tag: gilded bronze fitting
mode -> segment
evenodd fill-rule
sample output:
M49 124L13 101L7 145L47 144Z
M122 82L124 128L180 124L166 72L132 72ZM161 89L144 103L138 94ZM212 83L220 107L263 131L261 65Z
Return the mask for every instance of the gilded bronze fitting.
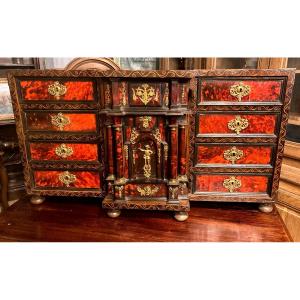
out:
M118 192L119 199L120 198L122 198L123 194L124 186L123 185L121 186L115 186L116 192Z
M132 87L133 95L133 101L135 101L139 100L145 105L146 105L151 101L159 102L159 93L158 88L155 92L155 89L147 84L143 84L135 89L133 88Z
M54 83L48 86L48 93L53 96L58 100L59 100L61 96L65 94L67 92L67 88L66 86L62 84L57 81L54 82Z
M111 102L111 98L110 85L108 84L106 84L105 95L105 102L108 106Z
M176 199L177 197L176 198L176 194L178 191L178 187L174 187L170 186L169 188L169 192L171 196L172 199Z
M59 179L62 183L66 185L66 187L69 187L72 182L73 184L76 180L76 175L73 174L68 171L66 171L64 172L59 174Z
M51 116L51 122L54 126L58 127L60 131L64 130L64 128L65 126L70 124L71 123L69 117L66 116L62 113L58 113L57 115Z
M243 82L239 82L241 83L234 85L230 87L230 94L238 99L239 103L242 99L242 97L249 95L251 91L251 87L249 85L245 85Z
M72 147L70 147L65 144L62 144L57 147L56 146L55 153L56 155L62 158L66 158L72 155L73 154L73 150Z
M131 144L135 144L136 142L137 137L138 139L139 134L136 129L136 128L133 127L131 132L130 141Z
M168 144L164 144L164 156L166 162L168 159Z
M149 145L145 145L145 149L139 148L140 151L144 152L144 153L143 157L145 162L144 161L144 165L143 169L144 171L144 175L147 179L148 178L151 176L151 156L153 153L150 146Z
M238 180L235 176L231 176L230 178L226 179L223 181L223 185L230 193L234 192L234 191L242 186L241 181L242 180Z
M160 132L158 128L156 128L154 132L155 133L152 133L154 137L156 140L156 141L158 144L162 142L162 140Z
M228 128L231 130L236 132L236 134L240 134L240 132L248 127L249 123L247 119L241 118L238 114L235 118L235 119L229 121L228 124Z
M168 106L169 104L169 92L168 83L166 83L165 86L164 96L164 100L165 106Z
M129 153L128 149L128 145L124 145L124 149L123 147L125 159L128 160L129 155L128 151Z
M151 122L152 118L151 116L142 116L139 118L142 123L142 125L144 128L148 128L149 126L149 122Z
M142 196L151 196L158 192L159 188L160 187L153 187L153 188L149 185L142 187L139 186L138 185L137 190L140 194Z
M235 164L236 161L243 157L243 151L238 149L234 146L234 147L225 151L224 151L223 155L225 159L229 161L233 164Z
M120 91L121 95L120 103L123 107L124 106L127 104L126 93L126 83L124 82L121 83Z

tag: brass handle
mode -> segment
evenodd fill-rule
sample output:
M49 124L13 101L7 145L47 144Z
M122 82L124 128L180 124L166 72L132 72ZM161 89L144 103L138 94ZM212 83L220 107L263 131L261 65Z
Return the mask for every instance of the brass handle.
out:
M229 161L233 164L235 164L236 161L243 157L243 151L238 149L235 146L231 148L225 151L224 151L223 155L225 159Z
M249 95L251 91L251 87L248 85L246 85L242 82L238 83L240 84L232 85L230 88L230 94L238 99L239 103L242 99L242 97Z
M57 81L54 82L54 83L48 86L48 93L53 96L58 100L61 98L59 97L63 95L67 92L67 88L66 86L62 84Z
M72 147L70 147L65 144L62 144L57 147L56 146L55 153L56 155L62 158L67 158L67 157L72 155L73 154L73 150Z
M69 187L70 184L75 182L77 178L76 179L76 175L73 174L68 171L64 171L66 172L60 173L58 177L61 182L67 186L65 187Z
M231 176L231 177L224 180L223 182L223 186L231 193L235 191L235 190L240 188L242 185L241 180L238 180L235 176Z
M138 185L137 190L140 194L142 196L151 196L158 192L159 188L157 187L152 188L150 185L146 185L148 186L142 187L139 186Z
M240 134L241 131L245 129L249 126L249 123L247 119L241 118L238 114L235 118L235 119L229 121L228 124L228 128L231 130L236 132L236 134Z
M61 132L67 124L68 126L71 122L69 118L61 113L56 114L58 115L51 116L51 122L54 126L58 127Z

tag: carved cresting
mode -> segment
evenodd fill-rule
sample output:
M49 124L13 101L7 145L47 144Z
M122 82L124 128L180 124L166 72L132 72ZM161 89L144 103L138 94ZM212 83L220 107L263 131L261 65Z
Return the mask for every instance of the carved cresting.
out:
M236 134L240 134L240 132L248 127L249 123L247 119L241 118L241 116L237 115L235 118L235 119L229 121L228 124L228 128L231 130L236 132Z
M153 187L153 188L149 185L142 187L138 186L137 189L137 190L140 194L142 196L151 196L157 193L159 189L159 187Z
M73 150L72 147L70 147L65 144L61 144L60 146L56 147L55 152L56 155L62 158L66 158L72 155L73 154Z
M136 89L132 88L133 96L133 101L135 101L140 100L145 106L151 101L159 102L159 92L157 89L155 92L155 89L147 84L143 84L143 85L137 87Z
M143 152L144 152L143 159L144 157L144 165L143 169L144 171L144 175L147 179L148 178L151 176L151 156L153 153L150 146L149 145L145 145L145 149L141 148L138 149Z
M69 187L72 182L73 184L76 180L76 175L73 174L68 171L64 171L66 172L60 173L58 177L61 182L67 186L65 187Z
M53 96L58 100L59 100L61 96L65 94L67 92L67 88L66 86L62 84L57 81L54 82L54 83L48 86L48 93Z
M58 113L57 115L51 116L51 122L54 126L58 127L61 132L67 124L68 125L71 123L69 118L62 113Z
M251 87L249 85L245 85L243 82L239 82L241 83L234 85L230 87L230 94L238 99L239 103L242 99L242 97L249 95L251 91Z
M223 185L230 193L234 192L234 191L242 186L241 181L236 178L235 176L231 176L231 177L226 179L223 181Z
M243 151L238 149L235 146L230 149L226 150L223 155L225 159L229 161L233 164L235 164L236 161L243 157Z

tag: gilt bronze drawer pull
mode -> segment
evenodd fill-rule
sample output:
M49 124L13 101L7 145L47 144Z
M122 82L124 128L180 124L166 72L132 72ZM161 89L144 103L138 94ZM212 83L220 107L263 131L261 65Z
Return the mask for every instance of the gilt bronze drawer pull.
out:
M68 171L66 171L64 172L59 174L59 177L58 177L61 182L67 186L65 187L69 187L72 182L73 184L76 180L76 175L73 174Z
M67 158L67 157L72 155L73 153L73 151L72 147L70 147L65 144L61 144L60 146L56 147L55 152L56 155L62 158Z
M233 164L235 164L236 161L243 157L243 151L238 149L235 146L231 148L225 151L224 151L223 155L225 159L229 161Z
M58 127L61 132L67 124L68 125L71 123L69 117L66 116L61 113L56 114L58 115L51 116L51 122L54 126Z
M235 119L229 121L228 124L228 128L231 130L236 132L236 134L240 134L241 131L245 129L249 126L249 123L247 119L241 118L238 114L235 118Z
M251 87L248 85L246 85L241 82L239 84L233 85L230 88L230 94L238 99L239 103L242 99L242 97L249 95L251 91Z
M54 82L54 83L48 86L48 93L53 96L58 100L59 100L61 96L65 94L67 92L67 88L66 86L62 84L57 81Z
M241 180L239 180L234 176L230 176L232 177L228 178L223 181L223 185L230 193L234 192L234 191L242 186Z

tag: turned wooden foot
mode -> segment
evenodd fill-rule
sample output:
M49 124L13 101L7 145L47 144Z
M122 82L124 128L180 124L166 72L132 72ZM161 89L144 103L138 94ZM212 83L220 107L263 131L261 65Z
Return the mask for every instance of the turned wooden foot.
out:
M178 221L182 222L188 219L188 212L179 211L174 213L174 218Z
M121 210L116 209L112 209L107 211L107 215L112 218L116 218L120 216L121 212Z
M274 208L273 204L267 203L263 203L259 205L259 209L260 211L265 213L269 213L273 211L273 206Z
M32 195L34 196L31 196L30 202L35 205L38 205L44 202L45 201L45 197L37 195Z

